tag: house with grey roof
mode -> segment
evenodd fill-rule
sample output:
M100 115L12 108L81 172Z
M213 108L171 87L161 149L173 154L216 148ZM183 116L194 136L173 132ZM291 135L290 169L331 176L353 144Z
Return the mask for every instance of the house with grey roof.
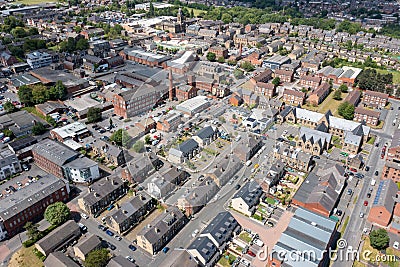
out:
M141 222L145 217L149 213L156 207L157 201L149 195L142 191L132 198L127 201L122 203L120 207L118 207L111 212L106 218L106 222L109 227L113 229L120 234L121 234L129 230L134 226Z
M310 173L295 194L292 200L292 204L320 214L324 216L329 217L337 203L345 185L344 171L342 174L332 171L332 167L327 170L322 171L319 176L315 171Z
M280 238L273 248L274 253L270 253L268 261L269 265L275 264L277 266L311 266L309 267L326 266L329 264L329 259L326 251L332 244L335 240L336 232L336 221L300 207L296 210L285 231L282 233ZM297 254L297 251L306 251L310 253ZM295 253L297 257L289 257ZM275 253L277 250L281 253Z
M185 215L189 217L200 211L205 205L207 205L210 200L214 198L219 189L218 185L215 182L210 176L206 176L202 182L198 186L188 189L188 192L178 199L177 206L182 210L184 210Z
M55 267L53 266L62 267L79 267L80 265L75 262L70 258L60 251L56 251L49 254L46 258L44 262L43 262L45 267Z
M198 237L191 243L187 249L188 252L198 261L200 266L209 267L215 266L219 259L220 255L220 253L218 249L212 241L206 236L201 236L199 237Z
M123 196L127 193L128 189L127 185L121 178L114 176L108 176L103 179L97 181L90 185L88 188L89 193L78 199L78 204L80 208L89 214L97 217L103 210Z
M238 157L234 155L230 156L226 155L225 157L217 158L214 162L214 164L211 169L207 171L207 175L209 175L215 182L219 187L223 186L231 180L239 170L243 167L243 163L241 161Z
M93 234L89 234L86 236L82 237L79 241L73 248L75 256L79 258L84 261L85 261L87 255L92 251L101 248L101 242L98 236L97 236Z
M184 215L177 207L172 206L167 209L148 225L143 228L137 235L137 245L139 246L147 252L153 255L162 249L182 228L186 223L186 218Z
M179 164L191 159L192 158L200 151L200 149L199 144L193 139L191 138L176 146L178 147L174 148L171 148L169 151L168 159L170 162Z
M36 249L40 251L44 255L46 256L67 244L72 241L77 239L81 234L80 228L76 222L72 220L68 220L67 222L58 227L46 236L37 242L35 244Z
M168 197L175 191L178 186L185 182L190 175L185 171L172 165L168 165L170 166L165 166L165 171L162 169L158 172L153 175L148 179L151 180L147 183L147 192L153 197L159 200L164 200ZM144 181L144 186L146 183Z
M253 135L248 135L248 137L246 138L241 139L238 144L234 147L233 152L241 161L245 162L251 159L261 148L264 144L261 138L257 136Z
M233 209L246 215L249 216L253 215L256 209L260 199L263 194L263 190L257 182L253 181L249 181L241 187L241 188L233 197L231 201L231 205Z
M299 130L299 134L296 140L296 146L301 149L305 152L314 155L319 155L325 150L329 149L330 144L332 136L331 134L323 131L317 130L302 126Z
M304 152L299 148L293 148L289 145L285 143L278 143L275 147L273 151L274 158L280 160L285 163L287 167L301 171L309 171L312 166L312 155Z
M110 164L115 166L119 166L125 163L125 159L123 149L108 143L102 140L94 140L96 141L91 144L91 147L93 151L98 157L106 159L105 160L105 164Z
M240 225L232 215L229 211L225 211L217 214L205 228L201 232L199 236L202 237L208 237L212 241L219 251L222 254L232 237L234 237L240 233L241 227Z
M215 129L211 126L206 126L197 132L192 138L198 143L201 148L203 148L208 145L215 140L218 136L218 129Z
M128 162L122 166L121 165L120 171L122 179L126 180L133 184L141 183L165 163L157 157L154 152L149 152L147 153L137 154L130 158ZM127 155L125 154L124 158L127 160ZM117 168L117 173L119 171Z

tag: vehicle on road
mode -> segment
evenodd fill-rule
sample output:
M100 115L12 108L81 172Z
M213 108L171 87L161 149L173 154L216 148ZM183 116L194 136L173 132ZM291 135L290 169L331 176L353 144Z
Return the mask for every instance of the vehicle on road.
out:
M368 201L364 201L364 206L368 206Z
M192 237L195 237L199 232L199 230L197 229L195 229L192 234Z
M366 172L368 172L370 168L369 166L366 166L365 169Z
M259 239L255 239L254 238L253 243L260 247L263 247L264 245L263 241L262 241Z
M82 223L78 223L78 225L80 228L82 232L86 232L87 231L87 227L83 224Z
M114 238L119 241L123 240L121 239L123 238L117 235L115 235Z
M135 251L138 249L133 245L131 243L128 247L130 250Z
M270 221L268 221L267 224L268 226L273 227L274 225L274 223Z
M239 190L240 189L240 185L238 183L235 187L236 190Z
M363 218L364 217L364 213L362 211L359 215L360 218Z
M112 204L106 209L109 211L113 209L114 207L114 205Z
M336 215L341 216L343 212L341 211L343 210L337 210L336 213Z
M370 183L371 186L374 186L376 184L376 180L374 179L372 179ZM378 175L378 171L376 171L375 173L376 177Z
M371 197L371 193L367 193L367 198L370 198Z
M163 253L167 253L169 250L169 248L168 247L164 247L162 250Z
M103 231L105 231L109 228L103 225L98 225L98 228L102 230Z
M134 259L132 257L128 256L124 257L131 262L134 262Z
M399 245L400 245L398 241L395 241L393 244L393 248L398 249L399 249Z
M250 166L252 164L251 160L249 160L246 162L246 166Z
M110 230L106 230L106 234L110 236L114 236L114 233Z
M348 189L347 192L348 195L351 195L353 191L351 190L353 189Z
M111 250L115 250L116 248L116 246L109 242L107 242L108 249L109 247Z

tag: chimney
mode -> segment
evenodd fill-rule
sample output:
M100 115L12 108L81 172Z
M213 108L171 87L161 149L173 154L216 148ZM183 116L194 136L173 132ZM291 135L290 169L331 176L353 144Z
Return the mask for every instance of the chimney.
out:
M239 48L239 56L243 55L242 54L242 43L240 43Z
M169 72L169 100L171 101L173 100L175 96L174 94L173 81L172 70L170 67Z

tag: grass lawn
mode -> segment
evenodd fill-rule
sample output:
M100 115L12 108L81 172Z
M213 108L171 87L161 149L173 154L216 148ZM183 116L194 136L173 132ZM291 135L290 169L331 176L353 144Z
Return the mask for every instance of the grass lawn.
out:
M233 264L233 261L237 258L234 255L230 254L228 255L224 254L218 262L221 266L227 267L231 266L231 261Z
M275 200L273 198L267 197L266 200L267 203L273 205L275 204Z
M333 97L334 91L332 91L327 97L318 107L314 107L309 105L304 105L303 107L309 110L315 111L320 113L324 113L330 110L334 116L340 117L342 117L338 115L338 107L344 100L348 94L349 93L342 93L342 100L334 100Z
M15 253L12 256L10 262L8 266L11 267L39 267L44 266L43 262L34 254L33 250L36 246L32 246L28 248L23 247Z
M240 239L248 243L252 240L251 236L246 232L242 232L239 236Z
M203 12L206 13L208 12L203 10L192 8L187 8L189 11L190 13L192 9L193 10L194 16L196 17L201 13Z
M376 136L374 135L373 134L367 142L367 144L369 144L373 145L376 139Z
M383 256L381 255L385 255L379 252L379 251L371 247L369 237L364 238L364 242L361 253L360 254L360 260L363 262L354 262L356 263L352 266L366 266L365 263L367 263L368 259L362 257L364 256L361 255L368 255L368 258L370 259L369 263L376 264L377 255ZM386 249L386 256L387 256L389 260L384 261L380 261L383 262L388 265L386 266L394 267L398 267L400 266L400 262L396 262L395 259L392 259L393 255L400 257L400 251L394 249L390 247ZM370 252L369 256L368 254L364 254L364 251L368 251ZM379 259L383 260L383 257Z

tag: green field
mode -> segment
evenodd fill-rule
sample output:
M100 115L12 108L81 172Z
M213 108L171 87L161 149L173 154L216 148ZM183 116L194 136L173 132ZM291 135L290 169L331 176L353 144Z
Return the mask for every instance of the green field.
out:
M193 11L193 13L196 18L200 13L204 12L208 12L203 10L192 8L187 8L189 11L189 13L192 9Z

